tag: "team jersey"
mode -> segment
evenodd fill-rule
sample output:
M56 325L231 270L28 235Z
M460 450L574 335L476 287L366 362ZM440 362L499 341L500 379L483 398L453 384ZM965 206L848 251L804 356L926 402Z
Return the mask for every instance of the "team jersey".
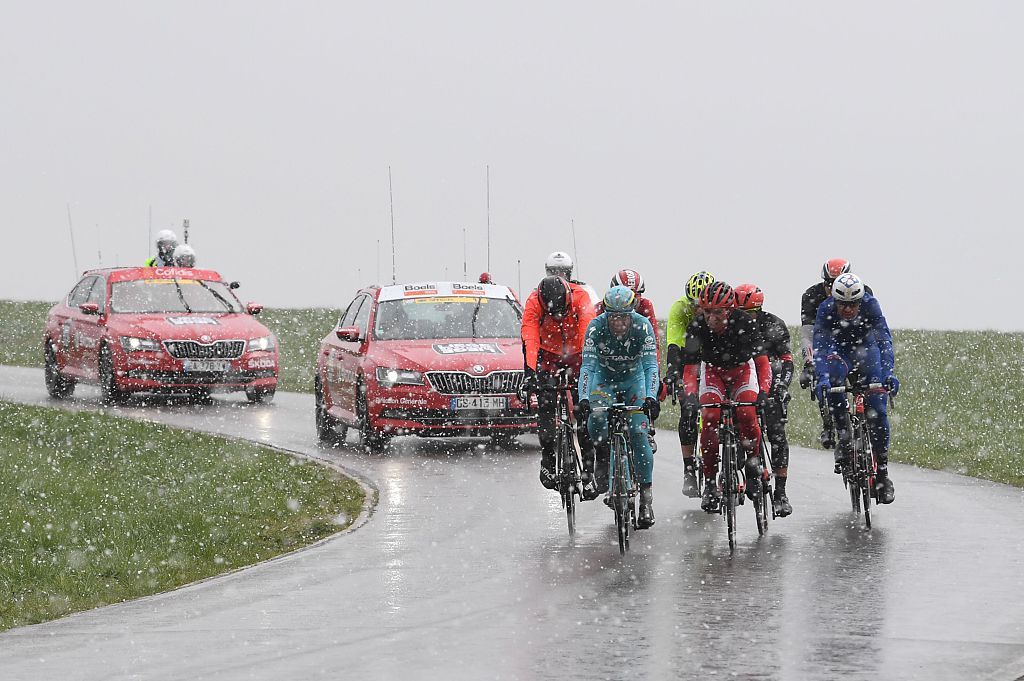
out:
M580 396L588 396L596 384L602 381L620 382L631 378L642 372L646 397L657 398L660 385L660 378L657 360L656 343L653 327L647 318L635 312L630 312L632 322L623 338L616 338L608 326L608 314L604 313L598 316L589 324L583 349L583 360L579 388Z
M883 378L891 376L894 365L894 354L891 334L879 303L873 295L866 293L855 317L849 320L842 319L838 312L834 298L829 297L819 306L814 327L813 343L815 368L819 376L827 375L827 361L829 357L837 355L849 357L862 348L877 347L879 351Z
M564 319L558 319L544 311L536 289L528 297L523 314L521 332L526 366L536 371L540 351L565 359L581 354L588 324L595 318L595 310L589 295L579 285L569 282L568 285L572 295L572 305Z
M758 353L767 355L771 364L773 375L783 388L788 389L793 377L793 359L790 334L788 328L783 320L770 312L760 310L754 317L762 341Z
M712 332L704 316L699 316L692 320L687 328L685 343L681 352L681 358L684 365L684 386L687 394L694 394L697 390L698 369L701 362L725 369L730 369L755 359L759 384L764 392L770 391L772 372L764 347L764 343L754 319L743 310L732 309L726 323L726 330L720 334Z

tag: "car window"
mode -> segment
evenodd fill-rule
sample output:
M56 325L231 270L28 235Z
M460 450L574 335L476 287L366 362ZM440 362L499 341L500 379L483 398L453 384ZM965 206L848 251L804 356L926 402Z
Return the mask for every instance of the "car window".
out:
M380 303L374 325L374 336L380 340L444 339L455 338L516 338L520 337L521 315L519 308L511 300L462 296L454 297L435 297L404 300L385 301Z
M339 322L339 327L353 326L355 318L364 297L360 295L353 299L346 311L342 316Z
M355 319L353 325L359 328L359 338L366 338L368 325L368 320L372 306L372 302L365 296L363 302Z
M96 303L99 307L101 313L105 311L106 285L106 280L101 277L94 277L94 285L93 285L86 301L90 303Z
M143 279L116 282L112 285L111 298L111 311L117 313L239 313L243 310L241 303L224 282L187 279Z
M93 276L89 276L82 279L75 287L69 295L68 300L68 306L76 308L81 304L86 302L97 277Z

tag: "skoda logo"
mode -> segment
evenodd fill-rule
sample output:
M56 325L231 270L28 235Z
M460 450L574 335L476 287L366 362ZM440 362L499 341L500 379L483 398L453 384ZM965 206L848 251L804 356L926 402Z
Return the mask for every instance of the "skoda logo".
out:
M211 339L212 338L208 335L203 334L200 338L202 342L206 343L210 342Z
M485 371L485 367L481 365L477 364L472 366L472 371L475 373L480 374L484 372Z

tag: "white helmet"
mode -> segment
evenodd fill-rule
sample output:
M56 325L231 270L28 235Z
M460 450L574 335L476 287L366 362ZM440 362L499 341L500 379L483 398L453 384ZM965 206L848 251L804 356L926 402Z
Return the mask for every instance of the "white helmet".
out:
M178 244L177 235L171 230L166 229L159 231L156 237L156 245L158 253L170 255L177 246Z
M191 268L195 266L195 251L189 244L183 244L178 246L174 249L173 258L175 266L180 267Z
M573 266L573 262L570 256L564 252L557 251L550 254L545 261L545 271L548 276L556 275L565 277L567 279L571 277Z
M856 275L852 273L844 273L835 279L832 286L832 296L837 302L846 303L855 303L859 302L863 299L865 292L865 288L861 279Z

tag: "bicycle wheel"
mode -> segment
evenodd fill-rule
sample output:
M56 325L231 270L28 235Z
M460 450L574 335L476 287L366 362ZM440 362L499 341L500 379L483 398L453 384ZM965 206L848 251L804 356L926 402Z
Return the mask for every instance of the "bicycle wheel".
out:
M570 431L566 428L560 428L560 434L557 450L557 454L560 474L559 479L559 488L566 515L569 534L571 538L575 536L575 499L577 474L575 457L570 438Z
M735 549L736 511L738 488L736 470L736 443L727 434L721 447L722 459L722 471L723 479L722 492L723 496L722 503L727 522L727 528L730 551Z
M754 504L757 528L759 536L763 536L767 530L768 520L770 511L769 510L770 491L766 492L767 484L761 479L748 481L747 485L756 485L760 487L760 496L756 498Z
M874 478L873 455L867 433L862 433L863 440L861 449L862 455L861 467L862 471L861 482L863 506L866 528L871 530L871 520L870 509Z
M862 485L862 480L865 476L865 472L861 464L862 454L861 429L859 425L854 425L853 444L853 451L850 463L851 472L850 479L847 486L850 496L853 513L860 514L861 510L860 506Z
M612 456L614 463L613 471L614 477L612 492L612 497L620 554L624 555L629 548L629 500L626 476L626 464L624 448L619 437L614 437L612 445Z

